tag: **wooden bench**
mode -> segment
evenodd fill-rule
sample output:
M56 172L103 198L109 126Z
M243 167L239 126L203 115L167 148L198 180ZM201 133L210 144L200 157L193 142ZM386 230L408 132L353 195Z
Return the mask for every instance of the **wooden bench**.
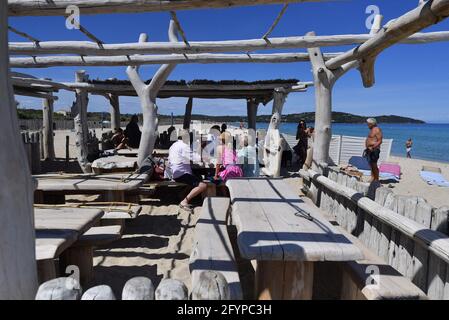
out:
M35 209L36 251L36 257L38 272L39 283L55 278L57 275L54 259L58 258L62 253L73 245L79 238L84 233L99 222L103 215L103 211L98 209L74 208L56 208L47 209Z
M188 185L184 183L177 182L175 181L164 180L162 181L155 181L149 182L145 184L140 188L137 190L143 193L154 194L154 190L159 187L166 187L170 188L181 187L187 187ZM215 197L216 195L216 189L217 185L207 180L202 181L207 184L207 189L203 197Z
M59 205L55 205L35 204L34 207L41 209L65 209L63 208L78 209L85 208L102 210L104 213L101 218L100 223L102 226L117 225L124 227L125 221L128 220L136 219L142 210L142 206L131 203L98 202L86 202L84 203L68 203Z
M409 279L401 274L382 259L371 251L357 238L339 226L334 226L364 253L364 260L349 261L342 264L342 279L341 300L348 300L420 300L427 299L426 294L409 280ZM323 212L324 216L335 225L337 221L327 213ZM371 275L374 269L379 271L378 277ZM304 197L304 201L312 203L310 199ZM378 286L371 285L378 281Z
M195 235L193 249L190 259L190 267L192 279L192 287L195 287L200 280L199 278L202 271L211 271L220 272L226 280L229 286L231 299L242 299L243 296L236 261L230 239L228 235L227 226L228 210L230 206L230 198L208 197L204 201L201 214L195 228Z
M36 175L37 185L35 193L35 203L41 204L48 203L65 203L65 195L76 194L99 194L103 195L104 201L117 202L125 202L125 195L133 190L137 189L145 183L150 177L146 174L117 173L115 174L104 174L100 175L90 174L78 174L74 175L68 174L58 174Z
M77 239L79 240L73 244L73 245L62 253L60 257L60 265L64 268L71 265L75 265L79 268L80 276L80 282L83 286L91 280L93 273L93 248L96 247L105 245L121 238L122 232L122 227L118 225L111 226L92 227Z

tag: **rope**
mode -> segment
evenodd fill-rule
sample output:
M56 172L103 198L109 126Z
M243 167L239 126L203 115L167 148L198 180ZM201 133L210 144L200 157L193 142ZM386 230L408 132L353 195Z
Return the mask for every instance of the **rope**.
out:
M61 180L68 179L98 179L104 181L108 181L115 182L119 179L119 181L123 183L127 183L132 181L135 179L131 178L135 175L139 175L139 173L137 169L136 171L132 172L127 175L123 175L119 177L115 178L101 175L90 175L74 174L70 174L62 172L58 172L57 175L42 175L36 176L36 178L41 179L56 179L54 180L61 179Z
M268 40L268 36L272 33L274 29L277 25L287 9L289 5L287 2L283 7L273 23L270 27L268 31L262 36L262 39L265 39L267 42Z
M53 204L34 204L34 208L88 208L99 209L104 210L110 212L123 212L128 213L131 217L134 213L132 209L137 204L122 202L84 202L82 203L77 203L57 204L51 205ZM117 208L113 206L127 206L127 208Z

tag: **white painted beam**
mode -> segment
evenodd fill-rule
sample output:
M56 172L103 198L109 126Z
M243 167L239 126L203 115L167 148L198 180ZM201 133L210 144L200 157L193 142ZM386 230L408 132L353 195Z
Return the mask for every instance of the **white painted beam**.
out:
M188 46L182 42L175 43L165 42L130 43L103 44L101 49L96 42L82 41L45 41L39 42L39 47L32 42L10 42L9 47L10 55L32 55L30 56L57 54L67 54L91 56L109 56L143 54L188 54L228 52L241 52L275 49L292 49L336 46L353 45L362 44L373 37L369 34L349 34L344 35L299 36L293 37L280 37L265 39L232 40L220 41L191 41ZM400 43L409 44L421 44L445 41L449 41L449 31L441 31L439 32L417 33L407 38L400 41Z
M135 13L184 10L214 8L227 8L239 6L244 6L268 4L294 3L315 2L327 2L330 0L207 0L127 0L57 0L8 0L8 14L11 16L46 16L65 15L66 8L70 5L76 5L80 10L82 14L100 14L123 13Z

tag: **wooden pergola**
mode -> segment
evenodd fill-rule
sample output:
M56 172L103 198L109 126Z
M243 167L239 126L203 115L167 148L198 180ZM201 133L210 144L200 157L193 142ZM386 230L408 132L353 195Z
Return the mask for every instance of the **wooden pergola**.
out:
M300 82L294 79L288 80L268 80L252 82L240 81L218 81L194 80L189 82L181 81L168 81L158 92L157 98L164 99L176 97L186 97L188 101L185 107L184 122L184 128L189 129L193 105L193 99L236 99L245 100L247 104L248 127L256 131L256 121L258 106L261 104L265 105L278 96L282 97L276 100L275 107L278 112L282 111L283 104L289 93L306 91L309 86L313 86L313 82ZM30 75L18 73L12 73L12 81L15 94L29 96L43 99L43 133L44 159L55 159L54 148L52 119L53 117L53 103L58 97L54 94L61 90L66 90L74 92L81 89L91 95L99 95L105 97L110 104L111 128L120 128L120 96L138 96L130 81L122 81L114 79L102 80L90 80L86 82L60 83L45 79L36 79ZM87 103L85 104L86 110L80 113L81 123L87 123ZM85 150L87 141L79 141L78 149ZM80 126L80 136L85 136L86 126ZM87 163L86 154L82 153L84 158L79 158L80 163Z
M332 91L336 81L348 71L357 67L360 71L364 87L374 86L375 63L377 56L390 47L398 43L426 43L449 40L449 32L419 33L420 31L449 17L449 0L438 0L420 1L416 8L382 26L382 16L377 16L370 35L349 35L317 36L312 32L303 37L283 38L270 38L269 34L282 16L283 10L265 35L260 39L229 41L189 42L174 11L169 26L169 43L148 43L146 34L141 34L137 43L125 44L105 44L83 29L92 42L42 42L22 32L32 42L24 43L7 43L7 16L36 16L65 15L66 7L75 2L67 0L10 0L0 2L0 74L9 75L9 66L14 68L69 66L110 66L125 65L130 82L141 102L144 124L138 162L142 162L151 152L154 144L157 121L156 100L167 79L178 63L233 63L240 62L263 63L286 63L308 61L312 64L316 98L316 135L313 158L313 170L319 174L324 172L328 163L331 132ZM2 248L2 270L0 274L0 298L11 299L33 298L37 287L34 253L34 239L32 197L33 186L22 148L10 148L7 153L0 154L0 181L4 198L1 219L7 223L0 223L0 243L5 244ZM212 1L190 0L177 1L131 0L77 0L75 3L83 14L121 13L167 11L263 4L314 2L321 0L217 0ZM1 108L0 127L3 145L20 145L13 93L12 80L4 76L0 81L0 102L6 106ZM79 116L75 118L78 133L83 131L82 113L86 108L89 83L86 74L80 71L76 75L76 106ZM139 73L139 66L144 64L163 64L148 84L143 81ZM305 48L308 52L288 53L252 54L252 50ZM354 44L355 48L343 53L322 53L322 47ZM282 105L284 94L274 96L275 105ZM222 52L245 52L238 54L226 54ZM31 55L31 58L13 55ZM179 42L178 31L183 39ZM314 187L311 193L318 191Z

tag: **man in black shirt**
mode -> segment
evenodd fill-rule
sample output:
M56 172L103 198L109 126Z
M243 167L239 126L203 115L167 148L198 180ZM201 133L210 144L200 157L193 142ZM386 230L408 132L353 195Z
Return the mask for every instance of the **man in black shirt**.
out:
M141 132L139 128L138 121L138 117L137 115L133 115L125 130L125 134L128 139L128 145L132 148L139 148L140 141L141 137Z

